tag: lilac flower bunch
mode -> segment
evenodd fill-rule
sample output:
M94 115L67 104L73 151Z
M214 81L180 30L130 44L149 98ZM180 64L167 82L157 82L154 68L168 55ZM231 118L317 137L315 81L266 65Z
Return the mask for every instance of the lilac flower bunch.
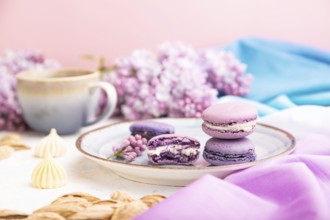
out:
M170 117L199 117L204 109L216 101L218 94L224 95L224 94L241 96L247 94L253 77L249 74L245 73L246 66L237 59L232 53L227 51L212 50L198 51L189 45L179 42L162 44L156 52L152 52L147 50L139 50L133 51L131 55L127 57L118 58L115 62L112 70L105 73L104 80L110 82L116 87L119 98L118 111L127 119L132 120L167 116Z
M17 100L16 91L16 74L24 70L34 69L55 68L60 66L56 61L47 59L40 53L36 52L28 51L16 51L6 50L0 56L0 130L22 130L26 129L26 125L22 117L22 113Z
M237 59L233 53L229 51L224 51L206 50L201 53L201 57L200 64L207 73L207 80L211 86L215 88L222 94L241 96L245 95L249 92L249 88L252 82L252 74L245 74L246 70L246 64L242 63Z
M129 162L133 161L136 157L141 156L142 152L146 150L147 139L141 137L141 135L137 134L136 135L132 135L122 141L122 143L118 146L114 146L113 149L113 154L108 157L107 159L114 157L121 159L123 159L128 162Z

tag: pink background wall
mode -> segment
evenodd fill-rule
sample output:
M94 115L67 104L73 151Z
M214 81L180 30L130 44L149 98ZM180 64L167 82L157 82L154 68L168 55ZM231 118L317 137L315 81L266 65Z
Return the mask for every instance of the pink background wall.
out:
M196 47L208 47L225 45L240 37L249 36L265 37L299 43L325 49L330 51L330 0L158 0L52 0L0 0L0 51L5 48L20 49L40 49L49 57L55 58L67 67L90 67L92 63L81 60L80 55L87 53L104 56L110 61L115 57L129 54L133 49L140 48L155 49L161 42L180 40L191 44Z

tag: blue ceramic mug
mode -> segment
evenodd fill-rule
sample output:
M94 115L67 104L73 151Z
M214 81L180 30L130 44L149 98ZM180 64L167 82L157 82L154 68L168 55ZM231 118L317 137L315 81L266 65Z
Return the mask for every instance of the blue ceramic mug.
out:
M100 73L86 70L70 69L54 69L50 70L33 70L22 72L17 75L17 92L18 100L23 112L23 116L27 124L33 129L40 132L47 133L54 127L59 134L71 134L77 132L81 127L93 124L107 118L113 114L117 103L117 94L115 88L109 83L100 81ZM103 90L106 94L107 98L107 104L103 112L97 117L91 119L91 115L96 115L96 111L99 98L99 89Z

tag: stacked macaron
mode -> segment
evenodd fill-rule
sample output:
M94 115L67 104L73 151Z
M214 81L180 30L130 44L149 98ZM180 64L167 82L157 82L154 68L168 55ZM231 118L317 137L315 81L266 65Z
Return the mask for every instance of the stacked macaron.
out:
M247 103L239 102L229 102L227 103L222 103L211 106L204 111L202 115L203 122L202 126L202 130L212 138L207 141L205 147L203 154L204 159L213 165L227 165L255 161L256 156L253 142L245 137L254 132L256 126L258 115L258 111L254 106Z

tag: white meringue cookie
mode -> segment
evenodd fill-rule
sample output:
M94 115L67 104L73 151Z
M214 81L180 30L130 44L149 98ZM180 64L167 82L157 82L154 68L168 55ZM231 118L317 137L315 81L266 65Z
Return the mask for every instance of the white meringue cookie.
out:
M42 160L36 167L33 172L31 177L32 185L33 186L37 188L46 189L58 188L63 186L66 185L67 181L67 175L65 169L52 158L48 156Z
M53 157L59 157L65 154L67 150L67 146L65 142L57 133L56 129L52 128L48 136L44 137L36 146L35 151L35 156L38 157L45 158L48 153Z

